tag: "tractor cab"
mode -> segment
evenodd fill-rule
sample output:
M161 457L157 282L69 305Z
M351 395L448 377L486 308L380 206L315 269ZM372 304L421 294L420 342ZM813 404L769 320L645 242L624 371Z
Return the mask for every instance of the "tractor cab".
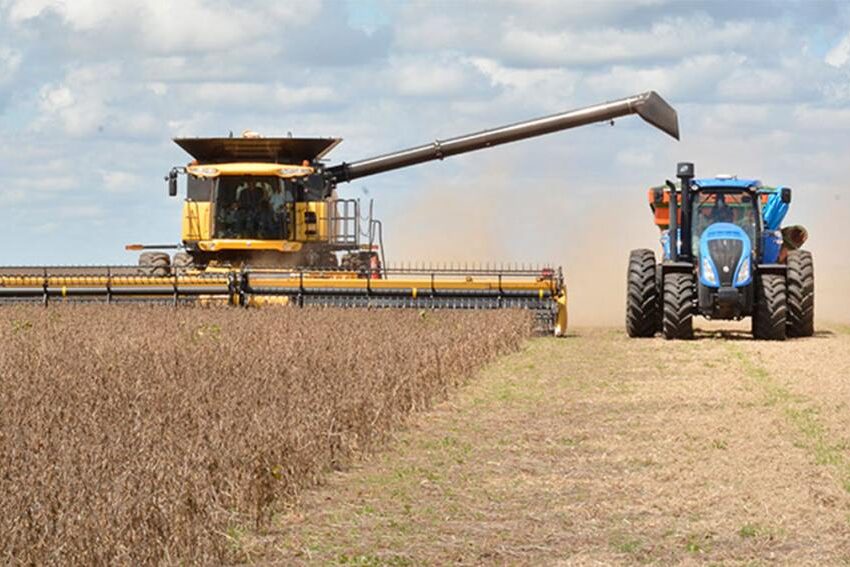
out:
M760 230L760 219L758 198L751 189L738 189L723 187L706 186L699 189L695 194L692 203L692 254L699 255L699 243L706 230L717 224L734 224L753 244L757 241Z
M690 209L690 256L696 260L699 285L698 299L700 312L708 317L727 319L737 319L750 313L753 299L752 286L753 263L760 260L759 247L761 228L758 191L762 184L756 180L740 180L732 178L694 179L692 186Z

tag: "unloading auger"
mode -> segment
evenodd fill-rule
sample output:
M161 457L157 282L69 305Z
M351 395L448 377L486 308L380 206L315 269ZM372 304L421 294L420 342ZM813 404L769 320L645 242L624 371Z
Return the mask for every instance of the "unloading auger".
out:
M535 267L389 267L383 259L382 224L370 214L363 215L359 199L339 199L335 188L340 183L481 149L634 114L678 140L677 112L653 91L634 96L475 133L447 139L367 159L327 166L322 158L342 140L335 138L265 138L247 130L241 137L174 139L194 159L186 166L172 168L166 177L170 196L178 195L178 175L187 176L186 198L183 205L181 242L177 245L128 245L126 249L142 251L138 266L0 268L0 301L22 300L49 302L56 300L215 302L237 305L284 304L303 306L449 308L472 309L521 308L533 311L540 326L561 335L567 324L566 290L561 269L550 265Z

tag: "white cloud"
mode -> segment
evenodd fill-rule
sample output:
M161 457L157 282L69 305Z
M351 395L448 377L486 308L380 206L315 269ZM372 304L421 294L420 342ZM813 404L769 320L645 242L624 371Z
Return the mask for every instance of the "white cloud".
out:
M625 167L632 168L646 168L657 165L656 162L655 157L651 152L641 149L631 148L617 152L616 159L617 163Z
M792 117L795 127L811 131L819 131L846 132L850 131L850 108L846 107L836 108L820 107L809 105L801 105L794 109Z
M66 175L32 175L15 179L9 181L9 186L25 190L31 192L41 192L52 193L69 191L78 188L79 180L74 176L70 174Z
M149 136L161 133L163 129L161 118L145 108L136 108L131 103L122 108L115 101L151 92L150 87L133 77L126 79L122 63L104 63L71 68L58 84L51 83L41 86L39 93L39 107L43 111L36 124L37 129L41 131L59 127L71 136L79 137L102 133L124 136Z
M403 63L394 70L394 82L398 93L407 96L441 96L457 92L464 87L467 81L466 74L456 66L447 66L430 62L420 62L416 63Z
M323 86L288 86L277 83L243 82L229 82L212 81L181 84L171 89L184 100L195 106L214 107L224 107L244 109L262 109L267 112L278 112L336 102L340 97L334 88Z
M105 209L99 205L60 205L57 209L56 216L64 221L83 220L92 220L101 219L107 216Z
M42 119L42 126L49 128L53 120L58 121L63 130L71 136L83 136L91 134L102 128L106 120L106 109L97 96L90 96L76 97L70 87L64 85L46 85L40 91L41 107L44 112ZM89 95L94 93L85 93Z
M516 67L585 66L647 62L673 61L686 57L739 50L748 52L756 36L762 49L781 43L787 36L787 26L780 21L733 20L719 21L698 10L686 16L661 16L649 23L642 22L641 18L633 18L635 24L621 15L630 11L640 15L641 7L634 3L593 3L545 2L528 5L523 2L497 2L468 5L463 18L430 9L419 3L403 12L405 25L398 30L398 43L407 49L452 49L484 57L497 58ZM575 17L575 12L580 12L589 6L587 18ZM500 11L492 4L513 6ZM646 2L652 6L660 2Z
M336 89L321 86L295 87L289 87L277 84L274 88L274 100L282 108L286 109L339 101L341 97Z
M63 85L54 86L47 85L42 88L41 95L43 109L48 112L55 112L69 107L74 104L74 99L73 95L68 87Z
M598 96L609 97L622 96L648 90L655 90L672 101L711 97L716 93L717 85L735 68L746 64L745 56L738 55L716 55L712 54L685 58L675 63L665 65L659 64L648 66L616 65L609 67L605 70L587 75L584 83ZM629 87L628 93L624 89L624 85Z
M19 50L6 47L0 46L0 85L9 83L15 76L19 69L22 58L21 52Z
M258 83L217 82L205 82L181 85L182 96L188 100L198 104L205 104L243 106L253 106L259 103L270 94L270 86Z
M495 59L480 57L472 57L467 60L489 78L493 85L506 87L520 90L539 89L539 88L555 90L568 95L574 88L580 74L562 67L528 69L505 66Z
M824 59L826 63L834 67L843 67L850 59L850 33L848 33L831 49L827 53Z
M144 180L138 175L134 173L115 169L116 170L101 170L100 173L104 189L108 192L113 193L127 193L138 190L143 184Z
M485 85L484 78L478 67L469 61L447 55L442 57L404 57L391 59L387 72L390 84L397 94L407 97L458 97L462 98L471 93L480 92L481 87Z
M11 0L7 9L10 22L18 27L49 13L57 15L75 32L87 32L97 34L101 41L116 39L123 43L132 42L150 53L197 52L221 52L269 38L282 26L309 22L318 14L321 7L321 0L308 0L295 3L233 2L211 2L203 0L184 0L177 2L149 2L141 0L112 0L105 2L98 0Z
M9 19L12 23L17 24L29 19L34 18L42 14L45 10L56 7L58 3L54 0L11 0L6 8L8 12Z
M158 96L163 96L167 94L169 90L168 84L161 82L152 82L147 84L147 88L154 94Z
M66 73L61 83L43 85L40 90L40 104L43 114L40 120L41 126L49 128L57 122L69 135L76 136L90 135L107 124L109 111L106 101L109 90L117 88L117 82L121 76L121 66L117 63L108 63L74 67Z

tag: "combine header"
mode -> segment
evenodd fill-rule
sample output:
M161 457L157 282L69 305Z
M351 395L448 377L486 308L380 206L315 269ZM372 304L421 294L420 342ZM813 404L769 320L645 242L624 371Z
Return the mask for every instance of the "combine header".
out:
M0 300L50 301L77 299L112 301L196 301L248 306L265 304L322 305L348 307L466 308L472 309L521 308L533 311L541 327L562 335L567 325L566 292L561 269L550 265L538 268L388 268L383 256L381 223L370 212L364 215L359 200L337 198L337 184L497 145L635 114L678 140L677 112L653 91L627 98L432 143L363 160L327 166L322 158L342 140L334 138L265 138L248 131L238 138L181 138L174 141L194 158L186 167L172 167L167 177L169 196L178 195L178 175L187 176L187 192L182 215L182 236L180 245L128 245L126 249L142 251L138 266L85 268L53 267L0 269ZM179 249L172 257L165 249Z

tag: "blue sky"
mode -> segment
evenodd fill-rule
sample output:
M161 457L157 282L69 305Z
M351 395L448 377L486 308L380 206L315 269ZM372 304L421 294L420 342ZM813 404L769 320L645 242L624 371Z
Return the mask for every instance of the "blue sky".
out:
M373 197L384 223L390 259L549 261L564 266L578 317L620 318L624 263L630 248L655 246L657 238L645 199L645 189L671 175L676 161L693 160L700 174L733 173L791 186L797 191L789 220L807 225L818 264L819 311L850 319L844 296L850 291L850 196L846 189L850 137L850 4L843 2L669 2L662 0L588 2L497 0L469 2L397 2L370 0L276 2L207 0L160 2L73 0L0 0L0 214L1 264L132 263L136 258L122 250L126 242L169 242L178 239L180 200L167 198L163 173L187 160L171 137L221 135L250 128L267 135L340 136L346 141L329 156L332 162L361 158L433 140L654 89L679 109L683 140L678 143L630 117L613 126L593 126L363 180L342 189L344 196Z

